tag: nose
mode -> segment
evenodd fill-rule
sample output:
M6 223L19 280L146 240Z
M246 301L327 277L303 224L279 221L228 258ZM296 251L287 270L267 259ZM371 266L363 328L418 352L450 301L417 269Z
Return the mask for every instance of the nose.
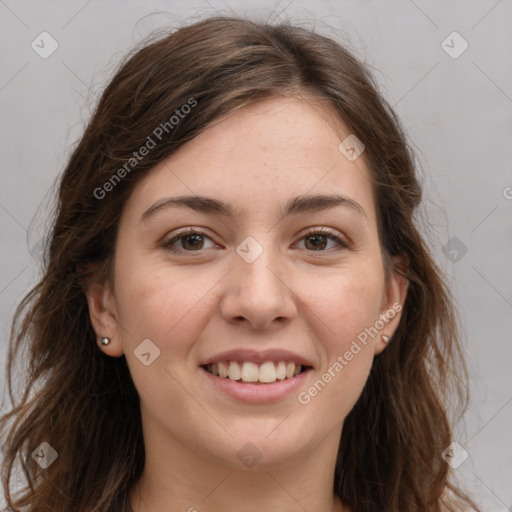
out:
M228 323L248 323L254 329L261 330L278 328L289 322L297 313L292 284L284 271L284 263L279 261L279 256L266 247L262 253L250 264L237 254L234 255L235 261L231 272L226 276L227 284L221 303L221 314Z

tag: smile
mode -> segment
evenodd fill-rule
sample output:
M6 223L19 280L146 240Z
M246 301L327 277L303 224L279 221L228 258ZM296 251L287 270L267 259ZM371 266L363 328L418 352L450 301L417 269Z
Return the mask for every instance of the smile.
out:
M240 382L255 383L271 383L288 379L298 375L307 369L307 367L293 362L279 361L269 361L259 364L248 361L243 362L239 361L220 361L202 366L205 370L214 375L222 378Z

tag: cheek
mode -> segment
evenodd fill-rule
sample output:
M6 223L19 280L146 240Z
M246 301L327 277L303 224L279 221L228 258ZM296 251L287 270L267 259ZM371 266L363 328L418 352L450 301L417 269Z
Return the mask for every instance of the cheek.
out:
M170 271L168 267L160 262L154 265L149 261L123 259L119 263L119 274L123 274L123 279L116 282L116 292L119 322L123 328L123 343L127 351L135 349L140 342L149 337L161 351L161 362L166 355L173 356L184 354L197 338L208 319L204 309L208 302L208 290L212 289L218 278L216 273L200 273L194 268Z
M304 292L308 307L316 314L323 324L326 342L330 348L343 349L345 345L366 329L372 326L379 317L384 285L384 275L373 262L365 266L358 266L357 270L345 269L327 276L319 282L310 281Z
M311 309L310 318L317 325L316 334L320 340L323 351L322 366L316 381L308 388L304 390L301 403L315 400L315 406L329 417L334 415L338 418L347 415L359 397L368 377L373 361L376 336L374 326L379 317L384 283L384 273L377 270L381 268L372 261L365 266L361 264L356 271L346 269L339 271L322 281L322 286L310 284L307 296L307 309Z
M181 384L183 377L195 369L192 365L193 359L188 356L201 333L208 318L203 308L207 300L205 294L214 284L208 285L196 275L195 280L191 272L171 272L167 269L138 265L134 265L126 272L124 281L117 286L119 322L121 326L123 347L130 373L141 399L150 414L158 414L164 404L170 409L179 410L189 397ZM147 367L138 356L149 351L152 360L154 353L159 355ZM139 348L142 341L149 339L157 348L146 342L146 348L143 353Z
M328 338L324 339L323 345L326 352L326 358L321 367L309 384L301 390L298 396L298 401L304 408L304 412L310 417L322 418L328 431L348 415L358 400L368 379L373 362L374 355L373 342L369 337L362 343L358 338L361 332L360 326L348 320L345 324L339 323L337 336L333 334Z

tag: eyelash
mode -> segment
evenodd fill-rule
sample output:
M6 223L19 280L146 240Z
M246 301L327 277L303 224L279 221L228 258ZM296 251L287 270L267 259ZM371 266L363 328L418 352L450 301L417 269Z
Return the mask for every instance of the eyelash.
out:
M211 239L206 233L198 229L192 228L187 228L187 229L179 233L169 240L164 242L162 245L164 249L174 253L196 253L204 252L200 249L195 251L188 251L184 249L177 249L172 246L174 243L193 234L202 236ZM328 228L309 228L302 236L300 240L316 235L322 235L336 242L340 246L334 250L336 251L349 249L349 244L339 237L333 231ZM321 250L315 251L311 250L306 252L316 253L329 252L328 250Z

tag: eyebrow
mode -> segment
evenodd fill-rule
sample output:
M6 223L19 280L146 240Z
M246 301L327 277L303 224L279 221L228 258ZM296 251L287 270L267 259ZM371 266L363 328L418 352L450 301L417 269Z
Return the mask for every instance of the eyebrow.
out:
M183 196L163 198L157 201L141 215L141 221L145 221L157 212L164 209L175 208L188 208L201 213L210 214L231 218L235 218L239 216L237 212L231 205L220 200L204 196L191 195L189 196ZM288 201L285 206L283 216L314 212L341 206L347 207L360 214L368 220L366 213L360 204L348 197L340 194L334 194L332 195L308 195L298 196Z

